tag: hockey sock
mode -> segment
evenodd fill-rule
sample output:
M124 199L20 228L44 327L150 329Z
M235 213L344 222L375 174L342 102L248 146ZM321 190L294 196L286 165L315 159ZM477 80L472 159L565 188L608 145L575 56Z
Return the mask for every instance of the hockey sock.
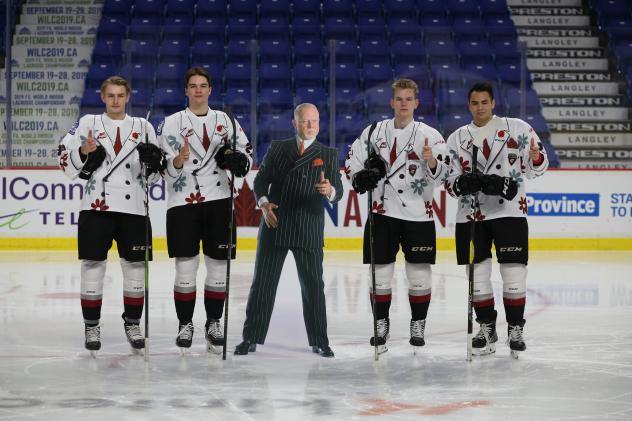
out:
M523 320L526 301L526 286L527 268L525 264L511 263L500 264L500 271L503 282L503 299L506 315L506 319L509 324L518 324Z
M81 304L84 321L85 324L91 326L98 325L100 319L102 303L103 281L106 269L106 261L81 260Z
M175 258L176 274L174 285L174 300L176 312L180 324L185 324L191 322L193 317L196 298L196 278L200 257L198 255L191 257L179 257Z
M391 303L392 295L391 282L393 277L395 262L387 264L376 264L375 267L376 294L375 299L376 304L375 313L377 319L384 319L389 317L389 312ZM373 306L373 299L372 292L370 292L370 297L371 303Z
M145 273L144 262L131 262L121 258L120 262L123 274L123 291L124 313L125 322L131 324L139 324L143 310L144 300L144 279Z
M415 264L406 262L405 265L406 276L409 283L409 301L411 309L411 316L412 320L422 320L426 319L431 297L432 276L430 264Z
M219 260L213 259L205 255L204 257L207 273L205 282L204 301L207 319L221 319L223 312L224 303L226 292L226 287L225 283L226 277L227 264L226 260Z
M478 319L485 320L490 320L494 317L495 313L494 307L495 303L493 293L491 281L491 272L492 266L491 259L488 258L474 265L474 277L473 300L473 305ZM469 276L469 265L466 265L466 275Z

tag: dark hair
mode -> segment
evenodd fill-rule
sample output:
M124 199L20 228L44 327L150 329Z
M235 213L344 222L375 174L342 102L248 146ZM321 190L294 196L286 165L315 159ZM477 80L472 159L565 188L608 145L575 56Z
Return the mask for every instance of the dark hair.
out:
M202 67L197 66L191 68L186 72L184 77L185 85L185 89L187 88L189 80L192 76L202 76L206 78L209 85L210 87L211 85L211 78L207 70Z
M476 82L471 88L468 93L468 102L469 102L472 92L487 92L489 95L491 100L494 100L493 88L492 85L486 82Z

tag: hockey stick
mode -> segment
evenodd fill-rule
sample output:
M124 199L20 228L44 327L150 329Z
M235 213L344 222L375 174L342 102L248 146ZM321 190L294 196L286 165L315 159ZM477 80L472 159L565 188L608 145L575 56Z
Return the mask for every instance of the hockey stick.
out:
M227 339L228 321L229 299L230 273L233 236L234 214L234 184L235 176L231 170L230 191L230 212L228 228L229 234L226 275L225 288L226 289L225 296L224 323L224 340L222 352L222 359L226 361ZM236 126L234 117L229 107L225 111L230 120L233 132L231 149L234 153L236 150Z
M372 288L372 298L371 296L373 313L374 351L374 357L375 361L378 361L379 357L377 335L376 294L375 264L374 259L373 216L372 208L373 196L373 190L368 190L368 213L369 235L370 265ZM370 157L372 149L371 144L371 137L376 127L377 123L375 120L370 126L367 141L367 159Z
M469 256L468 277L468 314L467 337L467 361L472 362L472 345L473 323L473 300L474 278L474 269L475 247L474 242L475 236L476 213L478 206L477 192L471 193L471 219L472 217L470 232ZM473 144L472 173L476 171L478 147Z
M148 317L149 301L149 263L150 233L149 205L148 207L149 199L149 175L145 164L143 164L143 170L145 177L145 254L144 258L145 280L145 337L144 360L148 363L149 355L149 336L148 331L149 321ZM148 111L145 124L145 144L149 143L147 127L151 111Z

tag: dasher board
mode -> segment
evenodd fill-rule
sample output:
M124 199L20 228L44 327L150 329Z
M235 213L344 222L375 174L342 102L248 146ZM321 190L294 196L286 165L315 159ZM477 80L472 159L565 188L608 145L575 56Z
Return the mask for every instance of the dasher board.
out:
M599 48L599 37L543 37L525 36L520 38L520 40L524 41L528 48Z
M567 7L577 7L582 5L582 0L507 0L507 5L516 7L535 6L544 6Z
M578 148L587 147L591 148L598 147L606 147L610 148L623 147L627 147L632 148L632 133L608 133L586 132L584 133L552 133L550 136L550 141L553 146L565 148Z
M537 16L512 16L515 26L559 27L582 27L591 25L589 16L550 16L546 15L544 16L541 15Z

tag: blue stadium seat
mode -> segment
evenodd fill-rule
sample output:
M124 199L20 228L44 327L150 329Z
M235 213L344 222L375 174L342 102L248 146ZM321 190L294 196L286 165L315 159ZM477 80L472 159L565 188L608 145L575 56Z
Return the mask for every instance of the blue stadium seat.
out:
M90 67L86 76L85 82L86 90L91 89L99 89L103 81L109 77L118 73L118 67L110 63L92 63Z
M265 17L288 16L290 13L290 0L260 0L259 7L259 13L261 18Z
M145 88L140 87L138 88L133 88L131 92L130 103L136 110L133 115L145 116L151 104L151 95L150 90Z
M417 9L418 9L420 16L440 16L445 16L447 13L445 2L442 0L416 0Z
M249 63L228 63L225 69L225 83L227 87L245 87L249 88L251 84L251 68Z
M352 113L359 114L363 112L364 104L364 97L362 93L359 89L350 87L336 87L334 96L337 112L344 113Z
M97 32L97 39L122 39L127 30L127 25L129 21L127 16L123 18L105 17L101 18Z
M390 84L385 84L382 86L378 86L370 88L365 90L367 111L369 114L378 113L383 113L390 114L391 112L390 102L391 98L391 91Z
M130 81L133 88L151 88L154 83L155 64L137 63L133 63L131 64L127 64L122 67L120 71L120 75Z
M182 109L185 104L185 96L182 87L174 88L165 88L157 87L154 92L154 102L153 100L154 109L157 109L161 111L166 115L172 114Z
M478 0L480 10L482 15L486 16L505 17L510 17L510 11L508 6L506 0Z
M390 17L387 21L387 27L390 41L393 43L399 41L421 41L421 33L419 25L415 19L408 17Z
M150 40L142 40L140 41L132 42L128 45L124 45L124 49L123 52L124 56L130 55L133 64L141 64L152 65L156 63L157 57L158 45L156 41Z
M358 19L362 19L362 22L358 22L357 28L358 34L358 39L363 41L378 40L383 41L387 40L388 36L388 32L386 27L383 18L377 16L375 17L364 17Z
M320 19L318 16L308 15L295 15L291 21L291 28L294 38L301 37L316 37L320 38L320 34L321 30L320 25Z
M317 106L317 107L322 113L324 109L326 109L328 105L327 102L327 92L321 87L301 87L296 89L294 100L294 106L295 106L301 103L311 103Z
M624 74L632 64L632 41L621 41L614 46L614 51L617 62L619 69ZM630 30L632 31L632 27Z
M259 41L278 40L284 40L285 42L289 42L291 37L291 33L288 29L289 23L287 17L278 18L268 17L263 17L258 26L257 34L257 38ZM284 21L286 23L279 24Z
M436 104L434 94L431 88L420 88L418 94L419 106L416 112L425 115L430 115L435 113L436 109Z
M133 3L131 0L106 0L103 4L102 14L102 18L119 18L126 19L130 14L130 10ZM5 17L4 12L1 17Z
M355 40L356 38L355 22L350 17L325 17L323 29L323 34L325 39L348 40Z
M503 84L519 85L521 80L521 69L520 65L510 64L501 64L496 66L499 79L501 80ZM526 80L527 86L531 86L532 83L530 74L527 68L526 71Z
M458 44L458 50L459 52L461 65L480 64L493 63L493 57L491 47L487 41L475 40L473 41L463 41Z
M425 124L437 130L439 130L440 129L439 122L435 115L433 114L415 114L414 117L415 121L423 122Z
M229 16L256 16L258 0L230 0L229 12Z
M205 17L197 17L194 22L192 38L197 41L202 40L223 40L226 30L226 18L222 16L209 16Z
M421 64L426 62L426 53L424 45L418 40L400 40L392 43L390 49L390 50L393 55L393 61L396 65L403 64Z
M259 68L259 86L262 88L282 88L291 86L292 82L292 74L289 65L285 63L262 63Z
M353 64L359 62L358 57L359 53L357 41L353 40L342 40L336 40L335 51L336 63L346 63ZM325 47L329 49L329 44Z
M161 63L167 63L178 62L188 64L189 54L189 47L188 43L184 43L180 41L163 41L160 47L159 54L160 59L159 59Z
M160 63L157 68L156 73L156 86L163 88L182 88L183 85L182 78L187 68L186 63Z
M165 0L135 0L132 11L134 17L145 17L162 16L165 4Z
M228 2L227 0L197 0L196 5L196 17L199 18L225 17L227 8Z
M445 40L431 40L426 42L426 49L427 59L430 64L457 64L458 51L454 43L450 39Z
M452 31L451 21L447 16L427 15L420 14L420 27L426 43L430 41L442 41L451 39Z
M358 18L368 16L381 16L383 11L382 0L356 0L355 5Z
M519 46L516 40L508 41L510 40L501 40L493 43L493 48L495 56L495 61L496 65L503 64L519 64L521 55Z
M466 16L464 17L458 16L454 18L452 29L455 41L458 42L482 40L486 40L487 38L486 28L484 26L483 20L479 17Z
M256 104L256 100L257 99L253 100L252 95L252 91L246 87L241 88L228 88L224 96L224 103L230 107L234 113L250 113L250 110L253 103Z
M353 12L354 0L328 0L323 2L322 9L324 18L333 17L353 17Z
M477 0L447 0L447 8L453 16L470 16L475 17L480 16L480 11Z
M218 63L224 64L225 60L224 43L217 40L206 39L202 40L197 40L193 45L191 49L191 56L193 61L201 62Z
M436 88L461 88L463 85L463 75L461 70L458 65L442 63L438 64L431 63L430 66Z
M360 74L357 67L354 63L336 63L335 68L336 86L342 88L360 88Z
M287 110L292 108L293 102L292 93L289 87L284 88L264 88L260 90L258 100L260 113L264 113Z
M379 40L362 40L360 43L360 49L362 60L364 64L377 63L388 63L390 67L390 55L391 53L387 42Z
M102 101L100 96L100 92L99 88L94 88L90 89L85 89L82 97L81 104L81 113L89 113L95 111L97 114L103 112L104 105Z
M415 0L384 0L384 8L386 16L390 18L399 17L416 18L416 14L417 10Z
M318 38L314 37L295 37L293 47L294 62L299 63L304 62L308 62L312 63L317 62L322 62L322 59L324 52L322 41Z
M122 49L121 40L97 39L95 46L94 46L92 62L95 63L105 63L113 65L119 65L121 61Z
M494 65L490 63L471 63L467 64L463 67L464 73L464 77L466 81L471 80L492 82L496 82L498 78L497 71Z
M259 42L259 61L262 63L280 63L289 64L291 62L292 52L290 44L287 40L281 39L272 39L268 40L264 40Z
M284 139L294 136L294 130L291 123L293 116L291 110L280 112L267 114L260 117L258 126L259 132L259 136L266 141Z
M166 16L193 16L193 14L196 2L195 0L167 0L166 4L165 13Z
M144 17L135 17L131 20L128 31L128 38L137 41L146 41L159 42L162 28L162 15L159 16L155 15Z
M438 129L442 134L445 139L456 130L462 126L470 123L471 119L471 115L467 112L467 108L465 110L458 113L449 113L439 114L439 126L434 126L434 128Z
M517 31L512 19L509 17L497 17L493 16L484 18L484 24L488 34L489 39L493 41L507 40L511 41L515 41L517 37Z
M440 115L443 113L453 113L457 114L467 112L468 106L467 90L463 88L453 88L449 89L442 89L438 90L436 97L438 105L438 110Z
M376 85L381 85L385 83L389 84L392 83L393 77L392 68L389 63L379 63L376 62L372 63L365 63L363 69L364 77L364 81L365 89Z
M303 87L322 87L324 78L323 68L320 63L296 63L293 71L295 84L296 88Z
M396 65L394 74L395 78L408 78L413 80L417 83L420 88L430 88L433 83L433 77L430 69L427 64L424 63L420 64L400 64Z
M522 98L521 90L518 88L507 88L505 91L506 105L507 103L510 115L519 115ZM526 91L525 99L526 113L530 115L539 113L541 110L541 105L540 100L537 94L532 88Z
M243 39L231 39L229 35L229 39L226 51L227 63L245 63L249 64L252 59L252 54L251 41Z

